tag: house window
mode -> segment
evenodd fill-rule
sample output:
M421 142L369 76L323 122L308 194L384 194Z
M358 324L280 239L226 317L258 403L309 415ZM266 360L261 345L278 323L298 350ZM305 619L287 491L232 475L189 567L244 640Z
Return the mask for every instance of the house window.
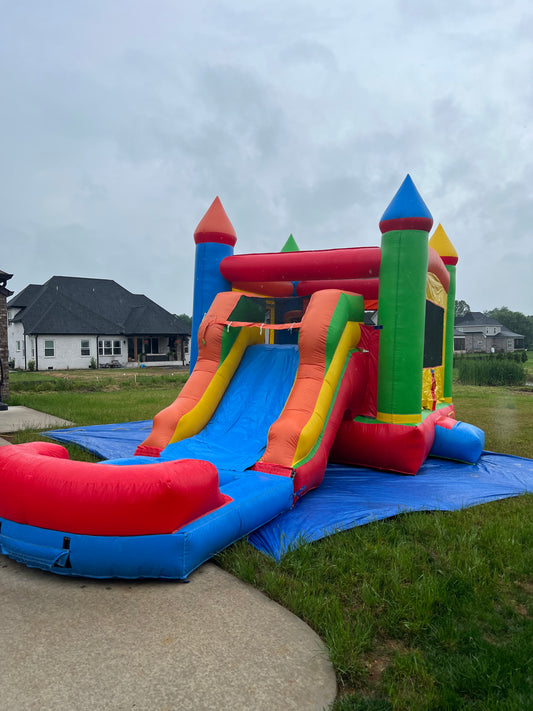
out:
M55 345L53 340L45 340L44 351L45 358L46 357L54 357L55 355Z
M81 356L90 356L90 344L89 340L81 340Z
M189 351L189 343L187 339L185 339L184 342L184 353L186 353L186 355Z
M105 340L99 342L99 355L109 356L114 355L121 355L121 340Z
M512 351L514 346L514 340L512 339L507 339L507 349L508 351Z
M19 352L21 351L21 341L17 340L16 343L16 351Z

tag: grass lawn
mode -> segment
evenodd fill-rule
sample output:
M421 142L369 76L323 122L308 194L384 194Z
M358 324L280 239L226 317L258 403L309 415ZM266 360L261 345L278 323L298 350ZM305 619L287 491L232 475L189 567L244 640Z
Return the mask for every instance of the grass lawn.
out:
M381 711L392 709L458 709L515 711L533 708L533 496L521 496L451 513L430 512L408 514L362 526L302 547L288 554L279 565L242 540L217 556L218 564L261 590L305 620L326 642L337 674L339 693L334 710ZM184 379L183 374L162 375L155 370L145 379L120 372L65 377L23 373L11 376L12 397L9 404L24 404L84 424L149 419L174 399ZM454 395L457 417L485 429L487 449L533 458L533 389L456 386ZM70 380L73 385L36 388L35 383L47 383L46 377ZM14 442L38 438L34 431L16 434ZM70 456L78 456L80 451L73 448Z

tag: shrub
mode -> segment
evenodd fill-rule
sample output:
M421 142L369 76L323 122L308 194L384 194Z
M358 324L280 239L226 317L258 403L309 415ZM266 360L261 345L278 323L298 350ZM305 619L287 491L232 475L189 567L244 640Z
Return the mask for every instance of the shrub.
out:
M34 360L30 360L27 365L28 365L28 370L33 372L34 371L35 371L36 364Z
M490 385L494 386L503 385L523 385L526 381L526 374L524 366L520 363L501 357L504 354L498 354L494 357L487 357L463 359L458 360L458 379L462 384L481 385Z

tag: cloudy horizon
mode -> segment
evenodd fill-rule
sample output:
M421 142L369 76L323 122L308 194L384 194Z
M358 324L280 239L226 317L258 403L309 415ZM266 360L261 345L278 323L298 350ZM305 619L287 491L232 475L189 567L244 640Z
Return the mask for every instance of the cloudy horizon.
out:
M353 0L268 2L250 0L181 2L125 0L36 3L0 1L3 19L0 46L2 87L0 228L5 246L1 269L14 275L8 286L17 293L30 283L44 283L54 275L113 279L131 292L143 293L171 312L191 314L194 259L193 231L217 194L237 232L236 253L278 251L292 232L301 250L380 245L379 219L408 172L437 223L441 223L459 254L457 296L478 311L504 306L533 315L533 248L527 234L533 219L532 113L533 9L525 0L503 3L475 0L418 3L413 0L382 0L360 7Z

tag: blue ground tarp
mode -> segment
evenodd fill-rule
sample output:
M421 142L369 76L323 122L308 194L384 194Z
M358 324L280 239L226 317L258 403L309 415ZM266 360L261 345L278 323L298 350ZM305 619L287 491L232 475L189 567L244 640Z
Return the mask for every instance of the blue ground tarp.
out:
M533 460L488 452L484 452L477 464L473 465L439 459L428 459L416 476L405 476L361 468L329 464L321 486L305 495L291 511L282 514L250 536L250 541L255 547L279 560L287 550L307 542L318 540L333 533L407 512L436 510L451 511L526 493L533 493Z
M72 443L104 459L124 458L133 456L138 445L146 439L152 430L152 420L145 420L115 424L109 424L70 428L46 431L40 434L61 443Z
M329 465L322 485L301 499L291 511L282 514L250 536L250 540L255 547L278 559L289 549L302 543L317 540L338 531L407 512L425 510L455 510L495 500L533 492L533 460L488 452L484 452L478 463L473 465L429 458L416 476L405 476L361 468ZM145 439L151 428L151 422L135 422L113 425L106 425L50 431L43 434L57 441L74 442L106 459L131 456L137 445Z

